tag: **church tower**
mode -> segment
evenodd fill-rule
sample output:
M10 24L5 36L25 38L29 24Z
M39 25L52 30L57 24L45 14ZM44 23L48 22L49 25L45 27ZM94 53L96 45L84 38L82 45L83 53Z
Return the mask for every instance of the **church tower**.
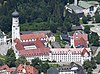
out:
M16 38L20 39L20 33L19 20L19 13L15 10L12 14L12 45L13 43Z

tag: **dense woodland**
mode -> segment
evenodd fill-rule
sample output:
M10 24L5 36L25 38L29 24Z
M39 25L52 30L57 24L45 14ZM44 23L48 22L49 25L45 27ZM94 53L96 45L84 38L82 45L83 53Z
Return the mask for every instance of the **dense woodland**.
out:
M20 18L21 30L50 30L54 32L56 32L58 30L62 32L65 32L70 31L70 27L74 24L75 25L79 25L79 20L77 16L73 12L73 16L72 14L71 16L67 14L66 17L63 17L64 9L64 7L67 3L69 1L69 3L73 3L73 0L4 0L0 0L0 29L5 32L10 32L11 30L11 13L16 9L20 14Z

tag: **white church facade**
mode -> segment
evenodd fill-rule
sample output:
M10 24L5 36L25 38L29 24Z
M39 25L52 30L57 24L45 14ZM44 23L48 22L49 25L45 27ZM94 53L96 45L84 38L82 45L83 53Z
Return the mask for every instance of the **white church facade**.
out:
M50 43L49 45L49 40L46 34L42 32L41 34L41 32L37 34L37 33L21 34L20 33L19 18L19 13L16 11L15 10L12 14L12 48L13 48L16 55L16 59L17 58L22 55L25 56L28 61L31 62L31 60L37 57L41 59L42 60L46 60L60 62L81 62L79 63L83 64L84 60L91 60L91 52L90 48L51 48ZM53 41L55 41L55 37L54 39L53 37L54 40L50 39Z

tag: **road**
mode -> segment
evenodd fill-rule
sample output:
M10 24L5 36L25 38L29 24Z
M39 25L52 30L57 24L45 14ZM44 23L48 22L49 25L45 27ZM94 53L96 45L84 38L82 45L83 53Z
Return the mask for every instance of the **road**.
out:
M10 47L11 49L11 43L9 42L7 43L9 44L5 43L0 44L0 54L2 55L6 55L7 52Z
M100 26L94 26L96 27L91 27L90 30L94 32L96 32L100 37Z
M92 24L80 24L84 26L87 25L92 25L96 26L100 25L100 23L96 23Z
M92 56L95 57L100 51L100 47L98 47L98 48L94 55Z

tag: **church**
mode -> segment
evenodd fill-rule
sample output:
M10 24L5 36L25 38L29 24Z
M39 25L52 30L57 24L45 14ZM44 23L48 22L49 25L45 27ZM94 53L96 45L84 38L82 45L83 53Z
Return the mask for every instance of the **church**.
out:
M51 35L52 36L48 36L50 35L49 33L51 32L44 31L30 32L32 31L20 32L19 19L19 13L15 10L12 14L12 47L14 50L16 57L16 59L22 55L26 57L27 61L31 62L31 60L37 57L42 60L44 61L48 60L52 62L52 61L61 62L80 62L82 65L84 61L87 60L91 60L91 52L90 48L52 48L50 44L50 40L51 42L55 42L55 37Z

